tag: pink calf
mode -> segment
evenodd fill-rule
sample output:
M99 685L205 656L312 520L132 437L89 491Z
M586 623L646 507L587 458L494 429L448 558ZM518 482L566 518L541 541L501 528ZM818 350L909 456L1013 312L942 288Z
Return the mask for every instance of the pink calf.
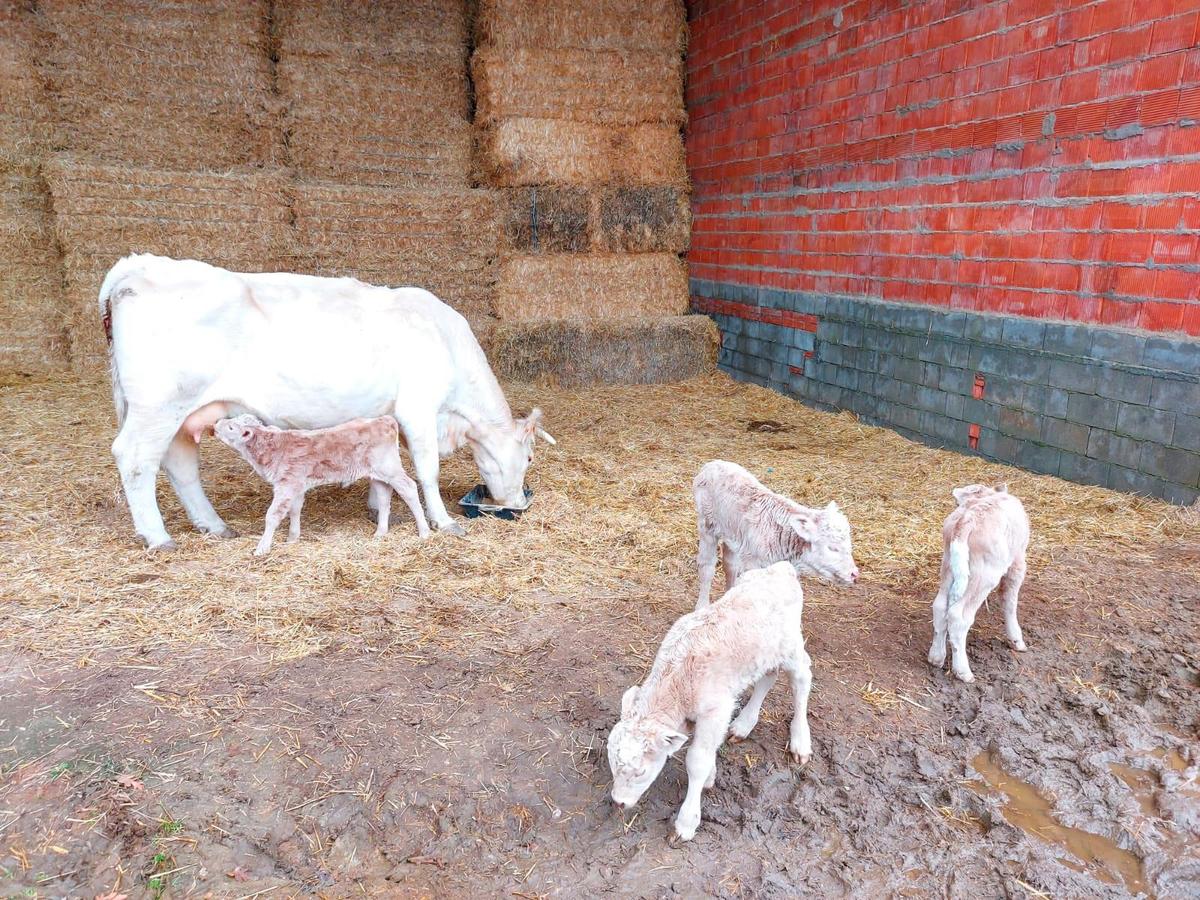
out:
M214 428L215 436L238 452L274 490L274 497L266 515L266 527L254 554L260 556L268 553L276 528L290 514L289 543L298 540L300 533L300 514L305 494L312 487L340 482L343 486L365 477L370 479L373 503L378 512L376 536L385 535L388 529L392 490L396 491L411 511L416 522L419 536L428 536L429 529L419 498L416 484L404 470L398 447L399 429L394 418L357 419L335 427L310 431L281 429L265 425L254 416L243 415L218 421Z

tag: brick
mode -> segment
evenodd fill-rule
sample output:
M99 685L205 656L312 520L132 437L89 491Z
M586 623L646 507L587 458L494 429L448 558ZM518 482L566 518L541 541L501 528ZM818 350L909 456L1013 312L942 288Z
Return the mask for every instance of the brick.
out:
M1179 485L1169 482L1163 482L1160 496L1168 502L1184 506L1194 504L1200 497L1200 489Z
M1194 450L1200 450L1200 417L1191 415L1177 414L1172 443L1177 447Z
M922 433L933 437L950 446L961 446L966 444L966 428L962 423L949 417L934 411L925 411L920 419Z
M1106 367L1100 370L1096 392L1100 396L1136 404L1147 405L1150 401L1153 378L1147 375L1136 374L1113 368Z
M1087 355L1091 350L1093 339L1093 329L1085 326L1053 323L1046 324L1045 338L1043 346L1045 350L1074 356Z
M1108 362L1136 364L1142 363L1147 340L1145 336L1105 329L1096 329L1093 333L1093 343L1090 354L1094 358Z
M1113 430L1116 426L1121 404L1117 402L1092 395L1069 392L1066 419L1104 430Z
M1038 412L1057 418L1064 418L1067 414L1069 395L1067 391L1042 385L1026 385L1022 395L1022 408L1034 412Z
M1019 447L1015 459L1018 466L1043 474L1058 475L1061 458L1061 453L1059 449L1039 444L1032 441L1023 441Z
M1109 464L1097 459L1093 459L1073 453L1063 452L1060 456L1060 461L1058 475L1063 478L1078 483L1103 486L1107 484L1109 475Z
M986 399L996 404L1007 407L1021 407L1023 400L1023 393L1025 385L1020 382L996 376L988 378L985 394Z
M1031 319L1017 318L1006 319L1002 327L1002 339L1005 344L1026 349L1042 349L1045 337L1045 323Z
M1192 487L1200 485L1200 454L1195 451L1168 447L1148 443L1143 445L1140 468L1144 472L1161 477L1165 480Z
M956 394L947 394L946 401L945 414L949 417L958 420L963 420L966 401L966 397ZM1200 422L1200 418L1196 421Z
M1200 376L1200 341L1157 337L1152 337L1146 340L1142 361L1148 367Z
M1086 452L1086 456L1106 462L1115 463L1134 469L1139 465L1141 456L1141 443L1130 438L1124 437L1107 430L1092 428Z
M969 316L964 329L964 337L972 341L982 341L1000 343L1003 338L1003 328L1006 320L1000 316L980 315Z
M1174 412L1153 409L1148 407L1122 403L1118 417L1116 428L1117 431L1135 438L1166 444L1171 443L1176 416Z
M1115 465L1111 465L1109 469L1108 487L1116 490L1150 496L1157 496L1162 492L1164 487L1160 479L1137 470Z
M1041 437L1042 425L1042 416L1019 410L1007 408L1000 410L997 428L1002 433L1014 437L1025 439L1036 440Z
M996 459L1010 462L1015 461L1021 446L1024 442L1018 439L1004 435L992 430L985 430L981 432L978 448L979 452L986 456Z
M996 429L1002 407L983 401L965 397L963 412L964 421L979 425L984 428Z
M1098 385L1098 367L1065 360L1055 360L1051 363L1047 381L1051 386L1082 393L1095 393Z
M1060 419L1046 417L1042 419L1041 439L1043 443L1077 454L1086 455L1089 442L1090 430L1088 426Z

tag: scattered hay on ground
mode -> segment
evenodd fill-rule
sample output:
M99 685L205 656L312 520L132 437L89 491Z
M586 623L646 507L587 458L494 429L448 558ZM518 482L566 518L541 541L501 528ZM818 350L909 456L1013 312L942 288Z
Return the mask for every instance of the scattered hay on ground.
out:
M229 450L208 441L202 450L204 479L215 505L245 537L230 542L191 533L178 504L163 486L164 512L181 550L154 557L137 548L108 450L115 428L106 384L99 381L12 384L0 390L0 635L5 645L84 663L105 648L131 654L152 646L260 644L281 660L306 655L368 629L409 628L414 611L434 610L449 597L536 609L549 597L601 592L639 604L668 599L684 612L694 594L695 525L689 482L702 463L715 457L738 460L770 486L813 505L837 498L851 519L863 578L896 587L924 606L937 579L941 522L952 506L949 489L967 482L1005 480L1026 503L1033 522L1031 580L1054 554L1090 550L1147 564L1165 540L1194 531L1196 525L1167 504L1071 483L912 443L892 432L862 425L850 414L822 414L767 390L714 376L679 384L605 387L577 391L520 385L507 392L517 411L540 405L558 446L540 446L530 479L535 504L517 523L474 519L464 540L438 535L421 543L406 515L397 515L390 536L372 541L363 486L317 490L305 507L304 538L296 545L279 544L264 562L251 556L270 492ZM443 464L442 495L451 505L478 480L473 464L461 454ZM747 432L747 421L769 419L792 427L783 433ZM857 590L811 583L810 593ZM407 645L420 646L420 636L405 631Z
M687 311L689 298L686 264L674 254L564 254L513 255L502 262L496 294L496 313L501 320L526 321L549 319L608 319L682 315Z

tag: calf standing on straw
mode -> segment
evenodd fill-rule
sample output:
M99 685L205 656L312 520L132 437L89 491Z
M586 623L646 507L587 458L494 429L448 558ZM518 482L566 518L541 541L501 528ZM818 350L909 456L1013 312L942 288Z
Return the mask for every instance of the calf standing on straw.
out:
M1001 584L1007 636L1017 651L1027 650L1017 616L1018 594L1026 573L1026 552L1030 535L1030 523L1021 501L1007 492L1007 484L994 488L976 484L954 489L952 493L958 505L945 521L943 529L944 551L941 570L941 586L933 604L933 641L928 656L930 665L941 668L945 662L947 632L953 653L952 666L954 674L965 682L975 681L966 654L965 640L979 608L994 588Z
M289 543L298 540L300 533L300 513L306 492L316 486L339 483L345 486L363 477L371 479L371 490L378 513L376 537L384 535L388 529L392 490L397 492L413 514L420 538L427 537L429 530L415 483L404 470L398 447L398 426L394 418L357 419L335 427L309 431L281 429L265 425L252 415L243 415L218 421L214 429L216 436L239 453L274 490L274 497L266 515L266 528L254 553L259 557L268 553L276 527L290 514Z
M834 501L822 509L807 508L766 488L742 466L718 459L705 464L693 481L699 535L698 568L700 586L696 610L708 605L719 545L728 589L733 587L742 572L782 561L791 562L799 574L812 574L825 579L853 583L860 575L853 558L849 522Z

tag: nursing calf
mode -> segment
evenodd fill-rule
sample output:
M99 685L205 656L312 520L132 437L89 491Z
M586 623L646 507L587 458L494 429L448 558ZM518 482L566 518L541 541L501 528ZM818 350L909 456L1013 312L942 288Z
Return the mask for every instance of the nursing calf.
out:
M728 588L734 586L742 572L782 561L791 562L799 573L850 583L856 581L860 573L853 559L849 522L834 501L822 509L807 508L782 495L770 491L740 465L717 459L704 465L693 481L699 536L698 564L699 592L697 610L708 605L719 546Z
M811 661L805 649L801 628L803 594L797 574L789 563L781 562L767 568L746 572L720 602L680 617L667 633L645 684L629 688L623 696L621 719L613 728L608 739L608 757L613 776L612 798L623 808L633 806L656 779L667 759L687 742L686 723L694 721L693 740L686 757L689 789L675 822L675 834L682 840L691 840L699 826L701 791L714 783L717 750L728 734L733 740L745 738L757 724L762 703L781 669L792 681L794 708L788 747L796 762L807 763L812 751L806 711L811 684ZM753 692L737 718L730 723L739 696L753 685Z
M1029 519L1020 500L1007 492L1007 485L995 489L982 485L969 485L952 491L958 505L945 521L943 528L944 550L941 569L941 585L933 604L933 640L928 657L929 664L941 668L945 663L947 635L953 652L952 667L955 676L966 682L975 681L966 654L966 637L980 606L998 585L1002 588L1006 634L1016 650L1025 652L1026 648L1017 618L1018 594L1026 573L1026 552L1030 535Z
M428 536L429 529L419 498L416 483L404 471L398 448L399 431L396 421L390 417L354 420L335 427L308 431L287 431L265 425L253 416L243 415L218 421L213 430L219 439L237 451L274 490L273 500L267 512L265 530L254 554L260 556L268 553L276 528L290 514L289 542L297 540L300 534L300 514L306 492L317 485L339 483L344 486L364 477L371 479L371 491L378 514L376 536L385 535L388 529L392 490L396 491L412 513L420 536Z

